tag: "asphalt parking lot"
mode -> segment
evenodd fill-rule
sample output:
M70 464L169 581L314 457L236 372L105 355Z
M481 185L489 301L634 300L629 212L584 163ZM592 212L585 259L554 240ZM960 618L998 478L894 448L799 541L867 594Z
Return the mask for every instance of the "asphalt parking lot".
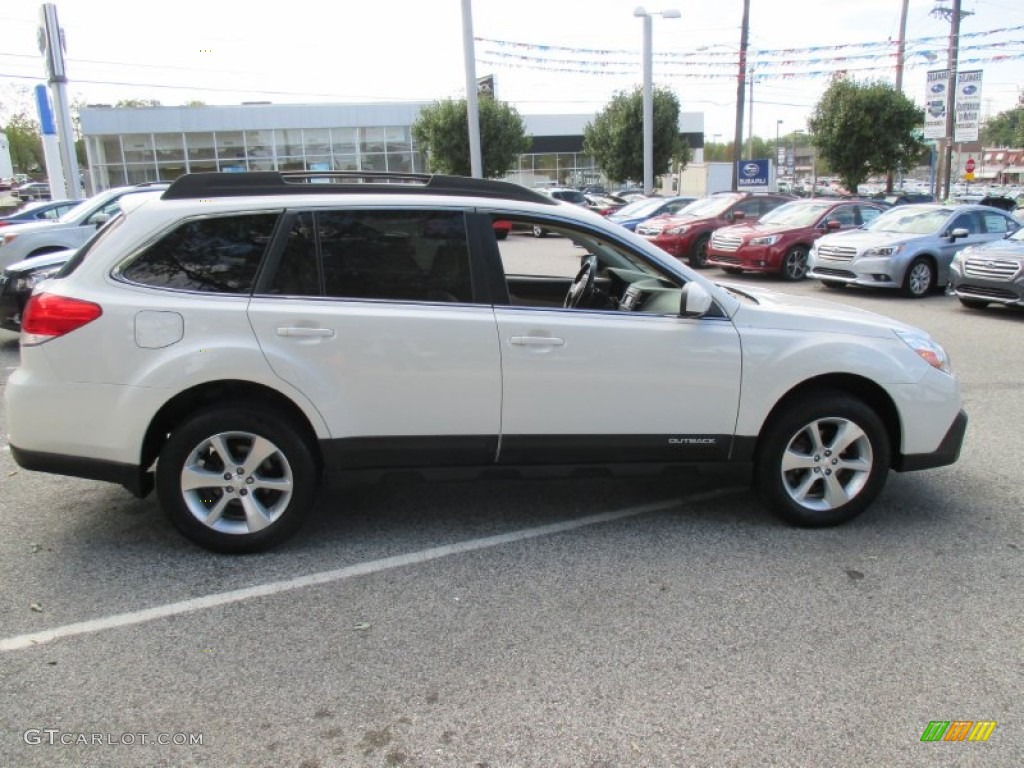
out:
M740 475L716 473L662 477L501 480L329 489L313 522L283 548L256 557L216 556L188 544L165 522L153 498L138 501L116 486L20 471L6 449L6 414L0 414L0 653L0 764L15 766L423 766L628 768L642 766L1017 766L1024 764L1024 493L1019 474L1024 463L1024 311L968 311L941 294L918 301L863 291L826 292L813 281L791 286L766 277L729 279L849 303L922 326L947 346L963 386L970 423L961 461L952 467L892 477L869 512L844 527L816 532L785 527L764 512ZM996 721L986 742L921 742L931 721ZM0 386L17 363L16 336L0 331Z

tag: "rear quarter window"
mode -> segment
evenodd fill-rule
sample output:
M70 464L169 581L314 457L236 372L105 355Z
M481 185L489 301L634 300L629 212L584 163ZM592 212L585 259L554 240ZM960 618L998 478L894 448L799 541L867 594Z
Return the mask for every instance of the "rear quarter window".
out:
M135 257L118 271L118 276L125 281L158 288L213 293L245 294L251 291L258 268L272 237L279 214L248 214L196 219L182 223Z

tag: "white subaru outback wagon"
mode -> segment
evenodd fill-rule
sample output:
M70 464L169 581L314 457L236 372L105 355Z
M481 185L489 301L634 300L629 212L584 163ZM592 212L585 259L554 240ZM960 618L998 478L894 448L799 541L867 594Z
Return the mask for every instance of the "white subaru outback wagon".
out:
M334 472L520 469L728 463L752 465L755 486L774 513L799 526L834 526L860 513L881 490L889 471L932 468L957 461L966 426L960 392L943 348L920 329L842 305L714 285L648 242L590 212L509 183L440 176L258 173L184 175L163 194L108 223L54 278L38 286L23 315L20 364L6 387L11 452L23 468L116 482L141 497L155 486L161 505L183 534L208 549L231 552L265 549L293 534L313 506L322 478ZM494 223L512 222L512 236L499 241ZM525 236L537 226L552 236L541 240Z

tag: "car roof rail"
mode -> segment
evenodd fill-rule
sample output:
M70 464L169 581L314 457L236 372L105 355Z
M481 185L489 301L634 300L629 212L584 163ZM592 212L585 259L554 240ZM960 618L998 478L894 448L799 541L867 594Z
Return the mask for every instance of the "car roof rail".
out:
M295 172L255 171L240 173L203 173L187 174L177 178L163 194L162 199L198 199L243 196L266 196L288 194L364 194L368 193L470 196L558 205L558 201L520 185L504 181L452 176L410 173L394 173L363 171L299 171Z

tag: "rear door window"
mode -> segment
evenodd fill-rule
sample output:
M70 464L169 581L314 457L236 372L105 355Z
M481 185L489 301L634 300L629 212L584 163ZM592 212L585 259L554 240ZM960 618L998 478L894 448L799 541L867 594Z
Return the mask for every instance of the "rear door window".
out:
M211 293L246 294L251 292L258 268L271 239L278 216L277 212L201 218L184 222L118 270L117 276L129 282L160 288Z

